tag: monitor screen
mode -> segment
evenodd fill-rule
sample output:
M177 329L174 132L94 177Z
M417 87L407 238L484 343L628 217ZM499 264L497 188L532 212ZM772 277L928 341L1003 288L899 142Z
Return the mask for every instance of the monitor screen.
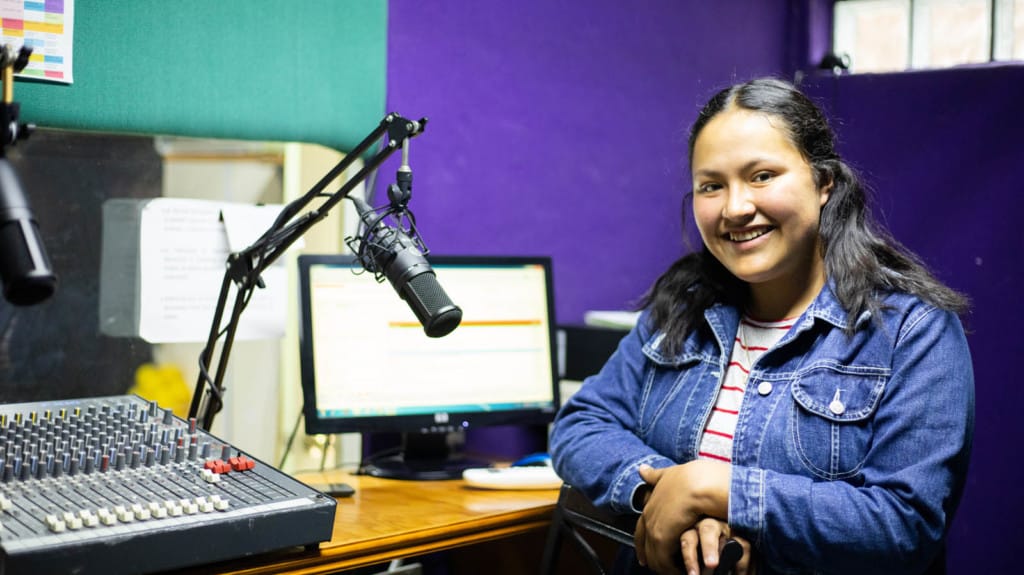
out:
M353 255L304 255L299 257L301 318L300 351L306 433L403 431L405 451L385 465L399 465L399 470L368 468L375 475L404 476L412 466L418 469L417 478L459 476L461 467L481 465L446 450L452 444L449 436L477 426L545 423L552 419L559 403L555 354L555 334L550 257L431 256L430 263L442 288L463 312L461 324L452 332L441 338L428 338L408 305L387 282L378 283L371 273L364 272Z

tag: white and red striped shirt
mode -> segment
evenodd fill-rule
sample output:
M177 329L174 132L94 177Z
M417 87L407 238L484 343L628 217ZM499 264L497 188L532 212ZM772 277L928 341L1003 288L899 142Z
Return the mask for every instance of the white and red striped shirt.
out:
M740 409L745 393L747 380L752 366L763 353L777 342L794 324L795 318L771 322L759 321L745 315L741 320L727 369L717 396L715 404L705 426L699 446L698 457L730 462L732 458L733 437L737 424Z

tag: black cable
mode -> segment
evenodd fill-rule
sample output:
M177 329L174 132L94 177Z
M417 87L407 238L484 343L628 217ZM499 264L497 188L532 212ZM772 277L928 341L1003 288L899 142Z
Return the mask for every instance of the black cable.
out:
M321 460L320 467L320 472L324 471L326 462L327 454L331 445L333 435L329 433L326 437L325 443L323 447Z
M200 376L208 390L223 405L223 390L217 388L208 370L209 365L204 365L203 357L208 353L212 363L214 350L218 341L227 333L229 327L223 327L215 337L212 343L212 348L204 347L199 356L199 366ZM255 281L249 281L245 292L242 297L241 311L244 311L247 307L255 290L253 288Z
M402 452L402 447L398 447L388 448L372 454L363 459L359 467L358 473L363 473L362 468L367 465L371 465L382 458L392 455L399 454Z
M303 418L303 410L301 407L294 426L286 443L285 449L282 455L282 458L278 468L283 469L288 455L289 455L291 448L299 427L299 425Z

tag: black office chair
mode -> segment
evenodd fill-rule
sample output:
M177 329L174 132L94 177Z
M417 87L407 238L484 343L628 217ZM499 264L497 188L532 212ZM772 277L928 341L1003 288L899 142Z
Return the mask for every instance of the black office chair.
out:
M578 490L563 483L552 519L543 555L541 575L551 575L555 573L563 541L566 536L572 541L598 574L606 575L608 571L595 549L584 537L580 530L585 530L611 540L623 546L632 547L634 542L633 535L638 517L637 515L616 515L597 507ZM732 568L742 555L742 548L736 540L729 540L721 554L721 563L715 575L728 575Z
M579 529L583 529L609 539L621 545L632 546L637 516L623 515L614 515L593 505L582 493L566 484L562 485L544 549L541 575L551 575L555 573L562 545L566 536L573 542L597 573L605 575L607 571L601 559L591 545L583 536Z

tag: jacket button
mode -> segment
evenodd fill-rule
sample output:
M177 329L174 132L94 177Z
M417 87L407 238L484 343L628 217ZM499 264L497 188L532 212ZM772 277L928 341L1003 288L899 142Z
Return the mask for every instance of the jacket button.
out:
M846 409L840 398L841 391L840 389L836 389L834 396L828 407L833 414L838 416L843 414Z
M772 392L773 388L772 384L768 381L763 381L758 384L757 388L757 392L762 396L767 396Z

